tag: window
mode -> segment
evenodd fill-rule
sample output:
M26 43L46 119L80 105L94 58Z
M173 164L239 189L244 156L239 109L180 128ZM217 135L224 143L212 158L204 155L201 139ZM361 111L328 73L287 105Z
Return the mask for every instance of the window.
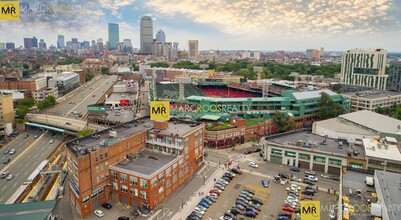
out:
M105 178L107 179L109 177L109 173L107 172L106 171Z
M147 195L146 191L141 191L140 194L141 194L140 197L144 199L147 199Z
M166 175L168 178L171 174L171 168L170 167L166 169Z
M138 189L134 188L131 188L130 193L132 195L138 197Z
M104 165L102 164L101 163L100 170L102 171L104 169Z
M173 170L174 172L177 168L177 163L173 164Z
M96 177L96 180L98 184L99 182L99 177L100 176Z
M171 137L167 137L166 140L166 144L172 144L172 138Z
M174 174L173 177L173 181L174 183L177 179L177 174Z
M153 141L154 139L154 134L149 134L149 140Z
M128 191L128 187L124 185L121 185L120 191L124 193L127 193Z
M147 180L143 179L140 179L140 186L143 188L147 188L148 187L147 184Z
M118 183L114 182L113 183L113 188L114 190L118 190Z
M180 178L183 174L183 172L182 168L179 172L179 176Z
M169 179L166 180L166 184L167 188L171 183L171 180Z
M109 165L108 161L105 162L105 167L108 167Z
M117 180L117 172L112 171L111 173L113 180Z
M127 175L125 174L120 174L120 181L121 183L125 183L127 180Z
M108 153L106 152L105 154L105 158L107 158L108 157Z
M156 177L152 179L151 182L151 186L154 187L157 183L157 178Z
M101 175L101 180L103 181L105 178L104 174Z
M137 177L130 176L130 184L133 185L137 185L138 184L137 180L138 182Z
M100 154L100 160L104 159L103 158L103 154Z
M98 157L96 155L96 162L98 162Z
M179 165L180 167L183 166L183 159L179 160Z
M175 141L175 145L180 146L182 146L182 139L176 138Z
M163 181L164 179L164 173L160 173L162 174L159 174L159 182Z
M196 148L195 151L195 156L198 156L199 152L198 148Z

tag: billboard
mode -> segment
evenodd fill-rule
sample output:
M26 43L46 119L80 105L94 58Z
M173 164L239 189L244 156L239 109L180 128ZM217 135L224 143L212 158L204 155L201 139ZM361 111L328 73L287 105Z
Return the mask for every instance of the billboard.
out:
M95 105L88 105L87 108L88 112L98 112L102 113L107 111L106 110L105 106Z

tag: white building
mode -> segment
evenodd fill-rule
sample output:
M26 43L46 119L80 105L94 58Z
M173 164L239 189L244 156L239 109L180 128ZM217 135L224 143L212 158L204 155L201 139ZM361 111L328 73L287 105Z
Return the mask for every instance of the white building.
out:
M75 87L75 86L79 85L79 76L77 73L71 72L63 72L59 74L58 74L56 78L53 78L49 80L49 88L53 88L58 87L59 90L67 90Z
M366 163L367 169L373 171L377 169L386 171L390 171L394 172L401 173L401 154L397 146L397 141L395 138L387 137L380 139L363 139L363 146L365 150L366 159Z
M343 53L342 57L341 76L343 84L356 86L367 87L382 90L386 90L386 87L388 75L385 74L386 61L387 57L387 51L383 49L353 49L347 51Z
M34 97L36 103L43 101L46 97L51 96L55 97L56 99L58 96L58 88L56 87L54 88L50 88L33 92L32 91L33 99Z
M397 105L401 104L401 93L392 91L374 90L366 90L368 91L355 92L342 94L344 98L348 99L351 104L351 112L359 111L364 110L374 111L378 108L387 108L391 107L395 104Z

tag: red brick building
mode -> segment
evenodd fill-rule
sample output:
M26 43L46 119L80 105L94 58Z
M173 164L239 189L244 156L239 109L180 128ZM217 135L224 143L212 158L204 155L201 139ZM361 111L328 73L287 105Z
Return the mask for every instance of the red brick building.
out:
M112 199L128 204L136 208L151 209L168 197L172 192L198 169L203 156L203 124L172 119L166 122L153 122L147 118L143 118L103 130L89 136L83 137L67 143L67 166L69 174L69 191L72 203L83 218L105 202Z

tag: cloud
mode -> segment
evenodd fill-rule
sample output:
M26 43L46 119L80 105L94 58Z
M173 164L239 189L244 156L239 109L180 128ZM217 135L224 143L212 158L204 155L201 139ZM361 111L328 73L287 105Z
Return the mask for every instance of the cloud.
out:
M379 32L387 28L383 23L387 23L387 27L391 27L399 26L399 22L388 13L394 0L323 0L319 1L315 0L302 0L292 1L270 0L259 1L257 0L206 0L202 1L194 0L149 0L145 4L153 10L168 16L183 15L187 17L195 23L214 25L223 32L233 35L244 34L248 34L291 35L295 33L303 34L314 33L328 34L332 31L336 33L340 32L345 33L368 33Z
M111 10L112 14L117 17L120 18L122 17L121 13L119 13L119 9L123 7L129 6L135 1L133 0L98 0L99 5L101 8Z

